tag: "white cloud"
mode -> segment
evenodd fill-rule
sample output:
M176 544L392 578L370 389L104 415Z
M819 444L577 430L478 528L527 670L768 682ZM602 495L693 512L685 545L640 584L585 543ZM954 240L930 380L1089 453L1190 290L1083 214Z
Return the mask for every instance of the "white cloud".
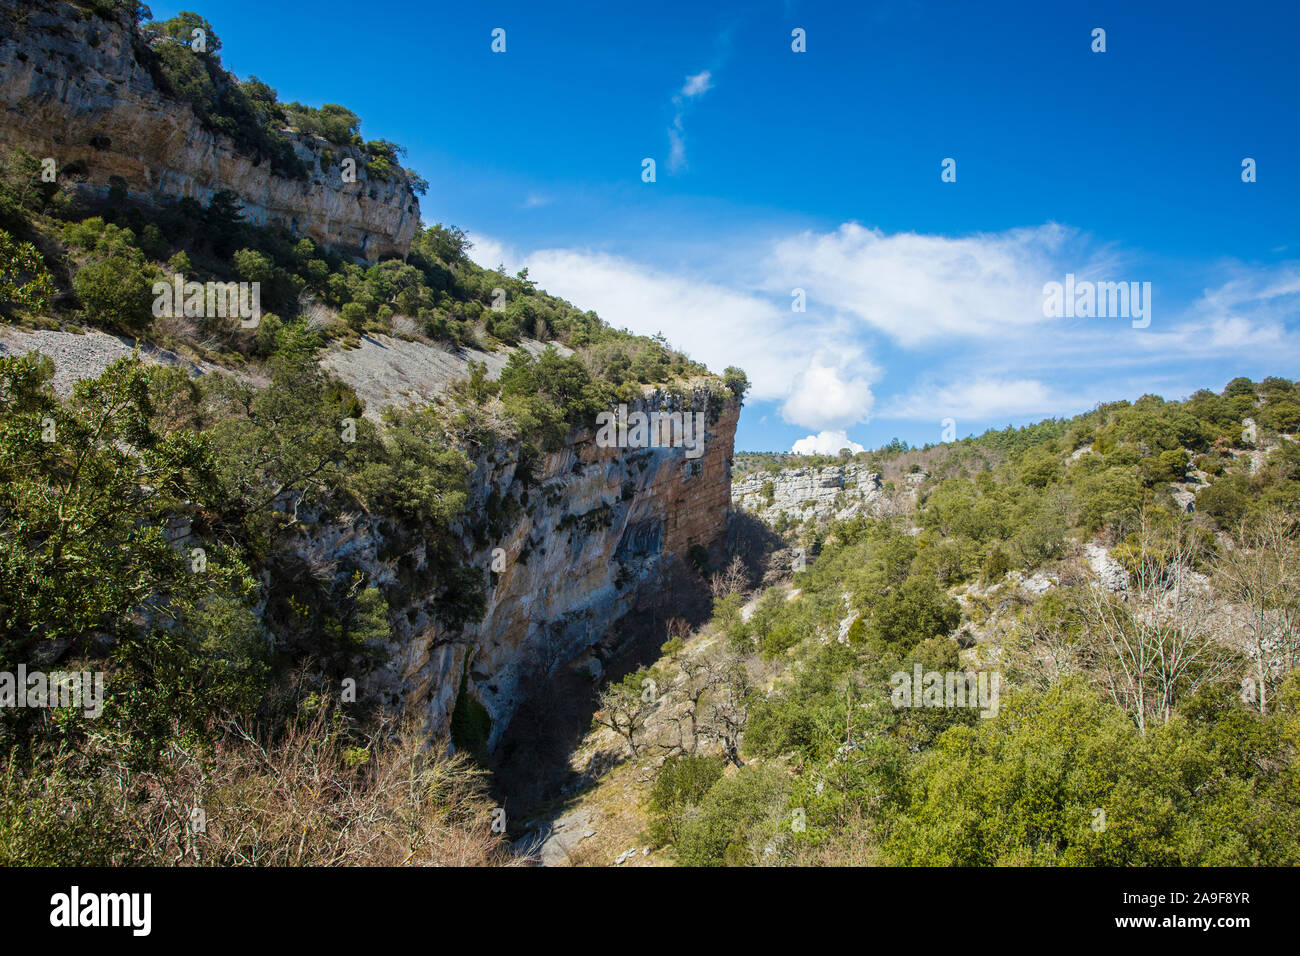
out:
M1032 379L998 379L979 377L952 382L941 386L922 386L905 395L895 396L881 412L883 417L938 422L949 416L957 420L987 421L1010 415L1048 414L1066 409L1081 411L1092 406L1092 402L1075 397L1057 395L1040 381Z
M681 95L690 98L702 94L712 88L711 71L705 70L697 74L687 76L686 81L681 90Z
M1217 351L1234 348L1254 349L1263 346L1280 346L1286 337L1285 322L1300 313L1300 263L1288 262L1272 268L1234 267L1227 281L1215 288L1207 289L1188 311L1189 322L1175 330L1204 346ZM1189 347L1198 343L1189 341Z
M696 99L713 88L711 70L704 70L699 73L687 76L681 90L672 97L676 111L668 131L669 143L668 169L675 172L686 166L686 160L684 118L691 100Z
M809 367L797 375L792 384L791 393L782 407L782 416L786 421L815 427L856 424L868 419L874 402L869 380L861 375L848 375L841 369L821 364L819 359L814 358Z
M685 164L685 148L684 131L682 123L682 116L680 113L675 116L672 127L668 130L670 149L668 166L671 171L679 171Z
M516 274L522 266L520 265L521 257L513 247L481 234L475 234L469 237L472 244L468 254L471 261L485 269L494 270L504 263L507 273Z
M1206 290L1193 311L1220 316L1244 310L1250 311L1260 319L1278 319L1294 316L1300 304L1300 262L1287 262L1271 268L1234 267L1230 278L1217 288Z
M786 233L746 243L700 237L697 245L673 247L672 259L688 265L665 268L602 251L550 248L528 254L487 237L473 236L472 258L489 269L503 262L512 274L526 265L540 287L600 314L607 323L643 334L663 332L671 343L716 371L737 364L751 377L751 400L771 404L784 420L814 432L847 430L877 415L916 421L998 422L1020 417L1074 414L1121 395L1197 382L1214 384L1225 359L1243 374L1279 374L1300 360L1300 342L1292 331L1300 306L1300 262L1273 266L1222 265L1199 298L1180 309L1157 288L1158 311L1150 329L1133 330L1127 321L1046 319L1042 315L1042 285L1071 271L1081 278L1142 277L1109 249L1055 224L963 238L902 234L889 236L851 223L827 232ZM883 374L875 357L887 354L891 382L906 383L876 400ZM807 312L791 311L790 289L807 290Z
M1217 349L1228 347L1255 347L1276 344L1282 339L1282 329L1275 324L1258 325L1240 316L1231 316L1213 320L1210 325L1209 344Z
M1163 324L1158 318L1136 344L1142 350L1137 357L1138 361L1149 364L1164 359L1184 361L1214 359L1236 352L1238 360L1244 357L1264 357L1281 367L1300 358L1300 344L1289 327L1300 313L1300 263L1288 262L1273 266L1247 266L1232 263L1227 269L1227 278L1214 287L1208 288L1180 314Z
M1055 224L959 238L911 233L888 235L879 230L847 222L831 233L807 232L775 242L769 261L772 289L805 288L811 308L818 304L844 312L909 348L938 339L1004 337L1017 329L1049 321L1042 315L1043 283L1061 278L1066 270L1068 253L1078 254L1082 241L1077 233ZM1069 267L1082 276L1097 271L1103 265L1095 259Z
M815 435L810 435L802 439L795 441L791 449L792 453L802 455L836 455L842 448L849 448L854 454L865 450L863 446L848 439L846 432L842 430L834 431L824 430Z

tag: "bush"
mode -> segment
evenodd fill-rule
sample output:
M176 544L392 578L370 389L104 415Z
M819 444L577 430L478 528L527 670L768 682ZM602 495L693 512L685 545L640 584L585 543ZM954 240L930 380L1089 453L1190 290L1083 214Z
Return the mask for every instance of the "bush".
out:
M698 805L698 812L682 823L676 848L678 864L686 866L752 865L760 861L769 838L777 830L789 784L783 774L770 767L747 765L717 782Z
M669 757L660 769L650 796L649 806L651 818L649 837L658 846L676 843L691 809L699 804L722 775L726 762L723 757L684 754Z
M1080 523L1089 530L1096 530L1106 526L1120 527L1131 523L1138 515L1142 499L1140 483L1128 468L1116 466L1085 479L1080 486Z
M357 302L348 302L342 306L341 315L349 327L355 331L360 332L364 330L367 319L367 313L365 307Z
M0 229L0 309L15 306L38 312L47 309L55 293L53 279L45 265L44 259L31 243L17 242L4 230Z
M994 583L1002 580L1011 568L1010 562L1004 550L999 546L994 546L987 554L981 564L981 579L986 583Z
M1251 499L1249 480L1240 475L1224 475L1196 493L1196 510L1214 518L1219 527L1226 530L1235 528L1248 511Z
M877 604L868 629L871 638L898 652L905 652L920 642L936 636L945 636L955 629L961 618L960 605L939 588L935 580L922 576L911 576L901 586L890 592Z

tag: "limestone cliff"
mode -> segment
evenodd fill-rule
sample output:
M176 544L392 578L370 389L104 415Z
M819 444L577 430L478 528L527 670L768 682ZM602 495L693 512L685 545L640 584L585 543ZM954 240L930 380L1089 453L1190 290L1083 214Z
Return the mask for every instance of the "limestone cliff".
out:
M730 503L730 465L739 407L700 390L683 399L655 392L638 405L639 409L708 411L703 455L688 460L685 448L598 448L593 431L575 431L562 449L548 455L532 477L520 476L513 448L477 461L467 517L458 529L474 566L482 569L488 586L484 619L455 631L438 622L430 595L427 544L398 525L375 516L317 527L302 536L299 548L364 571L385 594L391 608L392 640L383 650L386 663L362 681L363 691L382 695L387 703L410 705L427 716L435 733L448 727L463 672L468 673L467 692L483 704L493 721L488 747L495 746L524 696L526 680L543 678L586 652L597 674L600 658L618 652L633 615L672 612L675 583L699 575L690 563L695 545L707 551L715 564L722 561ZM494 550L500 559L493 572Z
M419 207L406 175L399 170L389 180L368 177L360 148L329 145L322 139L285 132L308 173L303 179L275 174L270 162L237 150L231 138L202 126L190 105L160 91L147 65L148 47L129 12L96 12L59 0L0 0L0 143L27 149L39 158L53 158L62 180L87 193L106 193L110 177L122 177L132 198L152 202L189 197L204 203L217 191L228 188L239 196L248 222L280 226L323 245L374 259L384 255L405 255L419 222ZM344 183L339 162L349 156L356 160L356 182Z
M773 472L759 471L745 475L736 482L732 490L733 503L738 507L755 513L768 520L786 517L793 521L801 521L809 516L849 518L865 507L870 514L872 506L882 498L882 475L862 466L848 465L819 468L790 468Z

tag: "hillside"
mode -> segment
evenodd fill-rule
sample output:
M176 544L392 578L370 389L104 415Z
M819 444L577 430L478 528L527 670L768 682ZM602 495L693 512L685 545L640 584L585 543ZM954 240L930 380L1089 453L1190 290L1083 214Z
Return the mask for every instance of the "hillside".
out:
M714 615L702 629L680 622L658 661L606 691L597 720L573 759L574 794L537 823L527 846L550 863L585 865L1295 865L1300 855L1294 822L1300 818L1300 544L1295 508L1300 499L1297 382L1276 378L1257 383L1242 379L1175 403L1153 396L1105 405L1086 415L920 449L888 448L802 467L785 456L737 455L736 503L784 532L785 542L744 550L714 582ZM852 490L860 474L870 490L857 509ZM887 497L885 484L910 483Z

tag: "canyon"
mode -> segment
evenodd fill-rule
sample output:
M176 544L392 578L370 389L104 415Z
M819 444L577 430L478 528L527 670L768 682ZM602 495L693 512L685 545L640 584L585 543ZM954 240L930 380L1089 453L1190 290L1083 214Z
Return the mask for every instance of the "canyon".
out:
M449 564L445 542L386 513L304 509L279 544L294 570L333 583L359 579L382 594L389 627L345 681L364 702L417 716L429 738L452 737L470 713L473 733L458 743L492 765L501 791L536 802L554 793L565 748L589 726L598 687L655 657L673 617L699 624L710 613L708 574L726 565L733 447L740 402L716 377L701 375L669 386L642 386L640 396L619 406L619 420L667 425L661 440L640 442L635 430L608 441L599 418L571 430L562 445L532 459L517 440L471 450L467 508L448 530L455 558ZM421 215L407 174L396 168L389 180L367 177L363 151L283 129L308 172L307 179L287 178L204 124L191 106L160 89L148 63L150 39L123 5L0 0L0 138L4 146L54 160L59 182L78 198L102 199L125 185L125 202L155 209L186 198L204 203L224 189L234 193L249 225L278 227L366 262L406 255ZM495 380L510 354L500 343L456 348L413 334L410 316L398 316L402 331L366 334L323 349L320 364L356 392L375 421L389 405L410 408L434 399L479 361ZM194 378L220 373L251 383L249 370L96 330L6 328L0 338L0 354L42 353L52 359L61 395L140 346L143 361L182 367ZM289 646L269 606L293 588L290 580L263 568L259 613L280 650L308 658L316 648ZM450 576L481 574L485 599L481 615L449 615L443 602ZM357 183L340 181L339 157L356 159ZM525 338L517 346L536 356L548 345Z
M428 540L385 514L304 514L290 545L305 568L343 579L358 571L383 593L389 607L390 639L374 649L382 664L356 679L361 694L423 717L432 736L448 734L458 699L483 706L492 730L482 743L486 752L498 749L514 717L533 694L548 697L558 682L571 681L569 703L582 710L581 696L638 649L656 652L669 617L707 616L710 601L702 567L723 567L732 508L731 467L739 404L704 385L682 392L648 389L631 413L703 420L703 440L636 449L602 446L596 424L573 430L562 448L549 453L529 474L521 469L518 443L504 442L474 459L466 511L452 529L464 564L483 573L487 600L482 620L451 627L439 619L435 594L439 584ZM359 348L327 350L321 362L344 381L355 382L368 401L367 415L376 419L384 404L412 407L437 394L476 358L486 361L494 378L504 363L501 354L468 350L463 354L380 336L363 339ZM110 362L130 353L124 340L97 332L10 332L0 335L0 354L20 355L34 350L52 358L58 390L67 395L77 380L100 375ZM400 385L376 389L371 366L386 352L402 356ZM223 371L210 365L185 362L166 350L145 349L145 361L185 367L193 377ZM536 355L541 343L526 341L521 346Z
M448 730L459 695L470 694L492 719L486 749L495 750L531 686L551 680L562 667L577 668L593 682L625 648L630 638L706 594L697 561L722 564L730 506L730 460L739 407L729 401L719 408L705 389L683 398L654 391L637 405L641 411L700 408L707 420L702 457L691 459L685 446L630 450L599 447L591 430L576 430L562 449L549 453L533 476L522 476L514 449L502 448L475 461L467 515L455 529L469 555L468 566L482 569L488 587L483 620L455 629L442 624L426 597L431 584L425 543L381 515L365 516L351 522L327 522L305 532L296 544L303 554L322 553L362 571L386 594L393 634L383 653L385 663L362 682L367 691L423 713L435 733Z

